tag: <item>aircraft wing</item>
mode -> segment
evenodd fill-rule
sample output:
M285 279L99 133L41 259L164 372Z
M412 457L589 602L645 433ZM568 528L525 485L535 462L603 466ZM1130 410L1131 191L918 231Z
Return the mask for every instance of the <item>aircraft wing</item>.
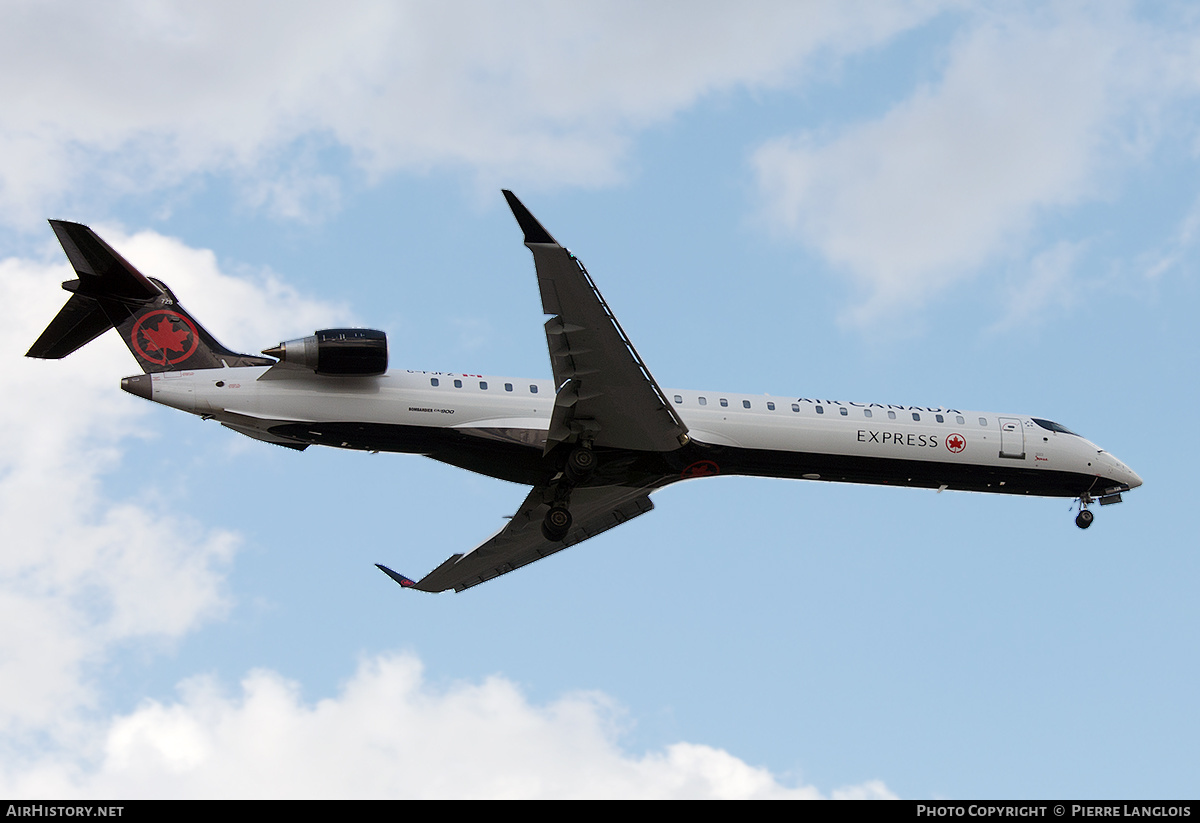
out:
M546 485L533 488L517 512L500 532L468 554L455 554L419 581L414 581L382 565L377 566L403 587L438 593L452 588L458 592L514 570L594 536L651 510L653 505L648 496L652 488L623 486L586 487L576 489L572 495L570 508L574 519L572 528L562 541L547 541L541 530L541 524L554 496Z
M653 378L582 264L549 234L510 190L503 193L523 233L525 244L533 253L544 313L554 315L545 326L556 392L545 452L550 453L557 445L589 438L595 446L626 450L663 452L676 450L688 442L687 428ZM571 490L569 507L574 523L562 541L548 541L542 533L542 523L555 498L555 489L546 483L534 487L510 522L497 534L469 553L454 555L417 582L379 564L379 568L403 587L431 592L460 591L516 569L596 535L653 509L649 495L655 485L580 486Z
M556 445L590 435L597 446L650 451L672 451L687 442L687 428L669 402L630 342L582 264L553 238L509 190L502 191L524 234L524 243L533 253L544 312L555 316L545 324L548 345L557 393L545 450L548 454Z

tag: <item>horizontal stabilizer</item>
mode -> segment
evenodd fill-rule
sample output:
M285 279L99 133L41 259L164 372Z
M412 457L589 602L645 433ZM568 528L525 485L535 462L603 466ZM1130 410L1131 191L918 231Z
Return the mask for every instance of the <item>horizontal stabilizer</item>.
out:
M51 219L50 224L80 279L73 284L64 284L64 288L89 297L104 297L124 301L143 302L157 299L162 291L89 228L81 224Z
M74 293L25 356L46 359L61 359L95 339L114 326L112 311L106 312L98 298L114 299L123 303L145 303L158 297L163 292L83 224L51 219L50 223L79 279L63 283L63 289Z
M112 327L112 322L97 301L79 294L73 294L53 320L31 347L25 356L46 359L61 359L95 339Z

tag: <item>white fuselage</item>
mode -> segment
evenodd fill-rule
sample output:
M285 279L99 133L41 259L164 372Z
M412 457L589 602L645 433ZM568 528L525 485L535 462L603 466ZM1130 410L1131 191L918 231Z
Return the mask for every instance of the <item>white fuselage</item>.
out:
M788 453L801 456L812 465L763 470L731 469L735 473L774 474L799 478L906 484L1003 492L1064 495L1070 490L1042 488L1030 472L1096 478L1090 488L1085 482L1074 494L1101 494L1113 487L1135 488L1143 481L1126 465L1094 444L1047 421L1025 415L897 405L669 389L664 392L688 428L691 441L732 455L765 454L763 465L779 466ZM555 398L552 381L433 372L393 370L377 377L327 377L300 370L254 367L159 373L142 377L151 381L151 400L220 421L239 431L268 440L280 437L349 448L430 453L419 444L406 448L402 436L385 444L329 441L321 424L355 424L397 431L447 430L474 438L540 450L545 442ZM863 467L885 462L894 468L880 476L869 468L839 474L842 464ZM983 472L978 482L962 483L956 479L973 470ZM924 463L921 482L905 476ZM947 476L944 483L937 482L939 470Z

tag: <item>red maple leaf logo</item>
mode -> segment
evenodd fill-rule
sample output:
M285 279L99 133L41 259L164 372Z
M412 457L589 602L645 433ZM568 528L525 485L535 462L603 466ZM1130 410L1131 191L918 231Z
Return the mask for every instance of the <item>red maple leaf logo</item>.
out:
M132 346L139 355L147 360L165 365L171 365L188 359L196 349L197 341L195 328L186 317L166 311L162 310L145 314L134 326L131 338Z
M966 443L965 438L957 434L952 434L945 441L947 449L955 453L961 452L965 449Z
M719 475L720 472L718 464L710 460L701 460L693 463L686 467L681 473L681 477L686 478L713 476Z
M165 315L153 329L147 326L142 329L142 333L148 344L147 348L153 351L159 351L165 353L169 351L185 351L187 338L191 335L188 329L175 329L173 324Z

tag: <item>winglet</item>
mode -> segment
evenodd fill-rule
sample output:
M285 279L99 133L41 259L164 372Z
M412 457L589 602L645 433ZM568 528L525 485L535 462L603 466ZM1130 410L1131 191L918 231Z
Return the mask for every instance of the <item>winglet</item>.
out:
M381 570L401 586L405 588L409 588L416 587L416 582L404 576L381 564L374 564Z
M505 197L517 221L525 236L524 240L525 244L541 244L558 245L557 242L510 190L501 190Z

